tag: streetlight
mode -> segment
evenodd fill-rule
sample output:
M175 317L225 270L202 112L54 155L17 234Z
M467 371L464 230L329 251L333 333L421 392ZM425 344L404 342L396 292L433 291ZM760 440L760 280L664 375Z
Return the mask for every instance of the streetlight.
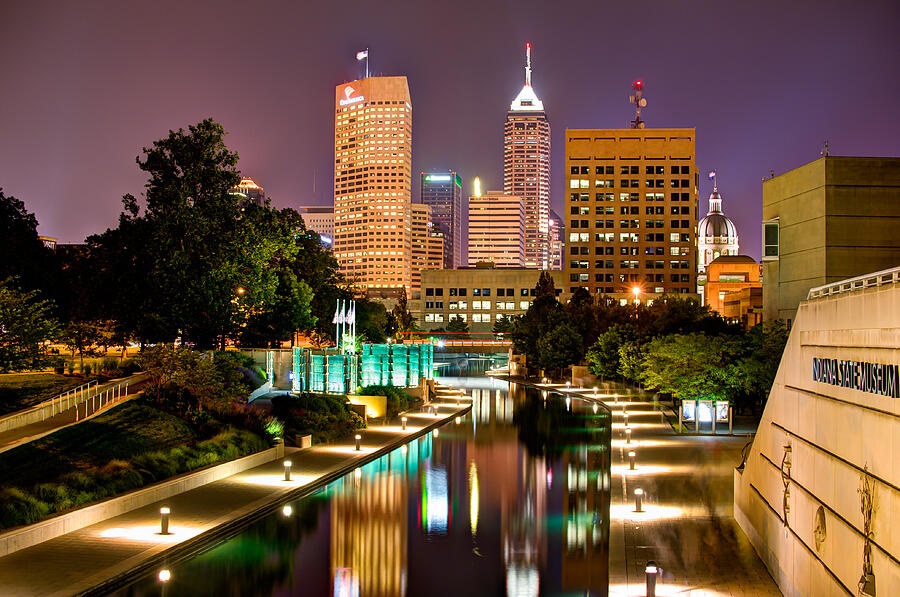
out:
M640 287L636 286L632 288L632 293L634 294L635 300L635 304L639 304L639 296L641 292L641 291Z

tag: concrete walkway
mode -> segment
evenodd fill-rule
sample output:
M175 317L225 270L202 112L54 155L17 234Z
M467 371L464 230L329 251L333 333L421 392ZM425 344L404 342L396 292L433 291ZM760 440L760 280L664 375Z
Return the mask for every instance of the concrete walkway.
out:
M678 436L659 410L638 393L612 395L572 389L570 394L603 402L613 412L610 526L610 596L645 596L645 568L648 561L656 561L662 570L656 595L757 597L782 595L733 517L733 469L739 463L741 450L748 438L737 436ZM635 489L644 491L642 513L635 512ZM630 470L629 451L635 452L636 470ZM626 428L631 430L631 444L626 443ZM567 392L565 386L552 386L556 391Z
M425 412L407 413L408 423L405 431L398 425L373 426L361 432L361 450L356 452L353 440L302 450L289 450L292 463L292 481L284 482L282 461L276 461L181 494L0 558L0 594L5 597L60 596L84 592L138 566L152 566L168 555L167 550L183 549L204 539L203 534L214 535L216 528L249 517L281 499L287 499L315 486L322 480L341 474L433 427L448 421L471 408L471 398L463 397L459 407L457 395L439 392L437 415ZM170 536L159 535L160 509L164 504L171 509Z

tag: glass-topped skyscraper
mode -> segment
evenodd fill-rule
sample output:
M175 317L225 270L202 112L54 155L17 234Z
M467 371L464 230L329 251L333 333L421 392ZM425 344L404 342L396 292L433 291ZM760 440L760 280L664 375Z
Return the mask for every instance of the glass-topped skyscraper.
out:
M431 218L435 231L444 234L444 269L451 269L465 265L464 244L465 234L466 208L463 196L462 179L455 171L446 172L421 172L421 203L431 206Z
M531 85L530 44L526 44L525 85L510 106L504 130L504 166L503 189L505 195L522 197L525 208L525 267L549 268L550 158L550 124L541 101L536 95Z

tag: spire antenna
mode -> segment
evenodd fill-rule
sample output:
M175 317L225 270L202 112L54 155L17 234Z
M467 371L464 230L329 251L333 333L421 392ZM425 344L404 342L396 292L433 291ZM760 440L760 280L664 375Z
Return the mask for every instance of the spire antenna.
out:
M642 96L643 90L643 82L640 80L635 80L632 86L633 92L629 97L630 103L635 104L635 119L631 123L631 128L636 129L644 129L644 123L640 116L641 112L641 108L646 107L648 101Z
M525 83L527 86L531 86L531 47L530 42L526 42L526 56L525 79Z

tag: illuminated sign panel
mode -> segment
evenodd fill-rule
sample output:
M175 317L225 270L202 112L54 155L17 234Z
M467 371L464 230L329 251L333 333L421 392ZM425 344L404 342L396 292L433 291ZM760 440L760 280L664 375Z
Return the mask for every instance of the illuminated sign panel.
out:
M339 105L344 106L364 101L364 96L360 95L359 96L351 97L356 91L351 85L347 85L344 89L345 98L339 100Z
M900 365L896 365L823 358L813 358L812 367L812 377L813 381L894 398L900 397Z
M425 179L427 183L428 182L447 182L451 181L451 175L426 175Z

